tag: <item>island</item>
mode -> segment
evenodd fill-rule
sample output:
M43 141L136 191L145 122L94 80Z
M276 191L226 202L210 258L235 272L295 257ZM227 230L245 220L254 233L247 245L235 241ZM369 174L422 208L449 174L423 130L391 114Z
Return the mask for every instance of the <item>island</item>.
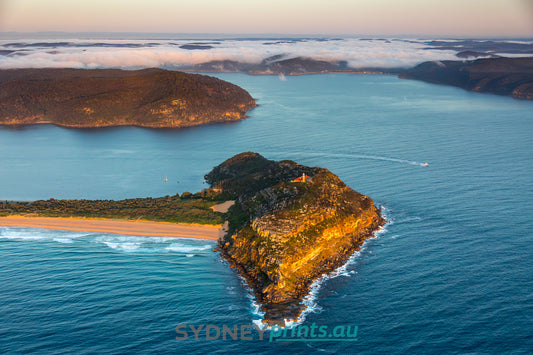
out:
M234 121L244 119L247 111L257 106L254 99L243 89L231 83L209 76L153 68L140 70L96 69L10 69L0 70L0 125L16 126L43 123L49 123L64 127L81 128L103 127L124 125L155 128L169 128L194 126L212 123Z
M516 58L495 57L472 60L460 61L435 61L422 63L400 74L400 78L421 80L427 82L454 86L472 91L509 96L519 99L533 100L533 57L522 57Z
M288 160L273 162L254 152L243 152L214 167L204 178L210 187L194 194L188 192L157 198L142 198L122 200L47 200L27 202L0 201L0 226L18 226L140 235L169 236L216 239L221 256L248 282L264 315L264 322L271 325L284 325L285 321L298 319L305 307L303 300L316 280L340 267L386 222L370 198L355 191L342 182L340 178L324 168L304 166ZM194 229L194 224L202 224Z

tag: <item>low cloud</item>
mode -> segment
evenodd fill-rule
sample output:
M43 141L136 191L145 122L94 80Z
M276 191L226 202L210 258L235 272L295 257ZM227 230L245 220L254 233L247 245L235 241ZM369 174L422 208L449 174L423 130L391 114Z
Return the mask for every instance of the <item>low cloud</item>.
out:
M411 40L367 40L351 39L317 40L316 39L275 41L271 40L231 40L212 42L213 48L206 50L190 50L179 47L190 42L185 40L171 41L153 41L149 44L136 46L135 48L120 46L112 47L113 43L120 44L124 41L109 40L104 47L101 42L76 41L59 43L55 46L40 47L33 45L36 41L25 41L29 46L9 47L10 41L0 41L0 50L15 49L21 52L0 56L0 68L28 68L43 67L56 68L60 67L83 68L126 68L130 69L152 67L178 67L203 63L216 60L230 60L249 63L259 63L266 58L283 53L289 58L299 56L330 61L347 61L350 66L355 68L368 67L410 67L424 61L436 60L457 59L454 51L425 49L425 41ZM127 43L136 43L130 39ZM139 40L138 44L145 43Z

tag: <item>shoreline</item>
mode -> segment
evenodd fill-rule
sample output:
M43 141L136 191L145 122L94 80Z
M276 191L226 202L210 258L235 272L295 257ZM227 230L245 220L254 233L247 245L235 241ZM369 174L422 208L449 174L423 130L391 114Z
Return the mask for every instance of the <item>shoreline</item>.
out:
M158 222L142 220L121 220L115 219L93 218L61 217L29 217L17 215L0 217L0 227L16 227L35 228L76 231L117 234L135 236L158 237L168 237L218 240L223 232L221 225L182 224L167 222Z
M299 323L305 319L306 312L309 306L305 301L312 296L313 288L319 288L324 280L331 277L335 272L348 264L352 258L356 257L367 241L378 237L378 233L384 230L385 226L391 222L385 218L380 210L378 210L379 219L367 227L360 235L362 238L343 253L337 263L329 265L321 274L309 280L298 296L289 302L283 303L272 303L264 301L261 291L263 288L256 278L249 274L242 265L235 260L222 243L214 251L220 251L222 257L229 263L230 267L236 270L237 274L245 280L247 286L254 298L253 302L262 307L263 314L261 318L261 322L269 327L277 325L283 326L287 326L288 322L294 322Z

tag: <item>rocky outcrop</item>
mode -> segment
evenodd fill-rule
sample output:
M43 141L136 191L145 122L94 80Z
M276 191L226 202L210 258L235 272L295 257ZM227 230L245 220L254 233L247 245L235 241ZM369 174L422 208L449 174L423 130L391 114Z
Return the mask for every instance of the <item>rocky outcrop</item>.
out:
M460 87L467 90L509 96L516 98L523 99L533 100L533 57L513 58L492 58L480 59L469 61L447 61L425 62L401 74L399 78L415 79L433 83L449 85Z
M113 69L14 69L0 71L0 125L23 125L41 123L51 123L66 127L100 127L126 125L163 128L168 127L185 127L217 122L235 121L246 117L246 111L256 106L254 99L240 87L213 77L159 69L148 69L133 71Z
M221 254L246 278L253 289L265 315L265 321L271 324L280 324L286 319L297 319L303 309L302 300L307 294L313 281L343 264L384 222L372 200L348 187L335 175L326 169L306 167L291 161L270 161L255 153L242 153L214 168L206 177L206 181L237 202L228 211L229 231L220 244ZM305 181L292 182L304 173L307 177Z

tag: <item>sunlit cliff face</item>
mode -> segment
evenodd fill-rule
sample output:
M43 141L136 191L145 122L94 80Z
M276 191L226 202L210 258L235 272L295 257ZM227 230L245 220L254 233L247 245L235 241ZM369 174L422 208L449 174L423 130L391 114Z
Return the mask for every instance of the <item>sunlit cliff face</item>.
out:
M270 161L254 153L242 153L218 166L206 176L208 182L222 188L236 199L236 205L229 210L230 231L220 243L222 254L248 281L262 306L267 323L275 324L284 319L297 319L303 309L302 300L307 294L313 281L343 264L384 222L370 198L360 194L348 187L336 176L325 169L305 167L289 161L279 162ZM305 181L293 179L303 174L309 177Z

